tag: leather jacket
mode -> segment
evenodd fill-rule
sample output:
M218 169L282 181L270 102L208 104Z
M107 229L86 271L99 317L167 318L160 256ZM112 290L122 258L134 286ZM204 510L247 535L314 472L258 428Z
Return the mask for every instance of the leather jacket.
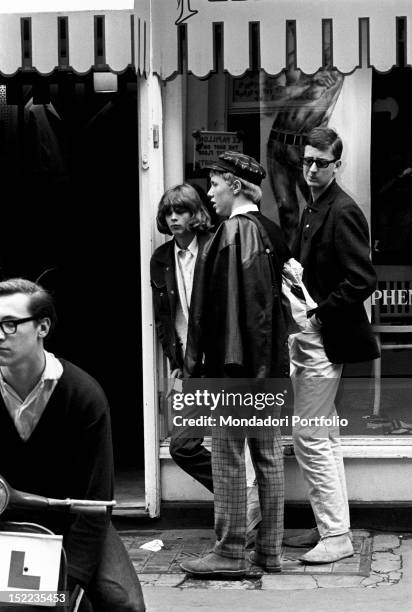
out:
M289 376L289 359L286 326L282 309L280 291L276 278L280 278L280 270L276 270L273 278L271 268L263 242L256 224L245 216L238 215L221 224L208 248L206 268L206 298L204 312L204 342L206 375L214 378L239 376L252 378L285 377Z

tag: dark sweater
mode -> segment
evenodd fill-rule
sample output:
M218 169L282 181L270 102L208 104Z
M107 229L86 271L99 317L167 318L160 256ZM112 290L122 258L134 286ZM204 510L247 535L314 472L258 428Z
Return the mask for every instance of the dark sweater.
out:
M113 464L110 420L107 400L102 389L95 380L79 368L67 361L61 360L64 370L34 431L26 442L21 439L0 394L0 472L14 488L54 498L113 499ZM64 544L68 558L69 575L87 585L100 559L101 548L109 519L100 517L86 517L51 511L47 511L40 514L31 512L9 512L1 517L5 520L23 520L42 523L57 533L64 535Z

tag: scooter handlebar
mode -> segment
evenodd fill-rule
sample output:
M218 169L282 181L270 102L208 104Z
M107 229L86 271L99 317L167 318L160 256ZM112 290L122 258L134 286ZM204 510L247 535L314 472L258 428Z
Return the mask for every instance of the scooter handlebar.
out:
M27 508L44 510L49 509L68 511L72 513L76 513L94 515L103 515L107 513L107 509L116 505L115 500L108 501L94 500L60 499L54 499L28 493L14 489L10 486L4 478L0 475L0 515L8 508Z
M96 506L80 506L76 504L70 507L70 512L73 513L85 515L100 516L106 516L108 509L108 507L104 505Z
M48 504L51 509L62 510L67 510L71 513L93 515L105 515L110 507L114 507L116 504L115 500L106 501L96 500L89 500L67 499L64 500L48 498Z

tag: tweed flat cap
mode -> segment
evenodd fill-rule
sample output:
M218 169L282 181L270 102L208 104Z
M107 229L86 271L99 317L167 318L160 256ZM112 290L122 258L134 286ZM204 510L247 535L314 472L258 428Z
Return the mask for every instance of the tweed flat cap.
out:
M237 152L228 150L221 154L216 161L205 166L207 169L214 170L218 172L230 172L236 176L258 186L266 176L266 172L262 165L253 158L247 155Z

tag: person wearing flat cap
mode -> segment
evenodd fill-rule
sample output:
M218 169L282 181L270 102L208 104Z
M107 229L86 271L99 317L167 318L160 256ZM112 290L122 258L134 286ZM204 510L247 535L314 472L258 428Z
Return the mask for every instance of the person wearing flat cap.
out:
M227 151L209 165L211 185L208 194L218 215L227 218L218 228L208 250L205 272L206 300L203 311L203 342L206 376L210 378L236 378L257 379L289 377L289 358L287 342L287 331L280 300L281 272L284 262L290 258L290 253L278 226L260 213L259 206L262 195L260 184L267 174L261 164L250 156L232 151ZM244 455L246 437L255 469L259 490L262 519L257 531L255 549L250 556L252 563L272 572L280 571L279 559L283 532L283 514L284 492L283 457L279 428L273 427L262 428L255 437L247 437L246 432L231 432L230 428L214 427L212 434L212 466L214 485L215 523L216 541L213 551L200 558L183 562L181 568L192 574L244 575L247 570L245 547L246 535L246 480Z

